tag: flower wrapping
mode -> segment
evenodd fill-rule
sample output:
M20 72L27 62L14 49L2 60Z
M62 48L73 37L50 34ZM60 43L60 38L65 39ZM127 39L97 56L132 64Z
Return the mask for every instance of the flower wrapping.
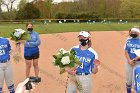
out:
M53 55L54 60L53 63L55 66L59 67L60 71L60 74L62 74L66 71L65 70L66 67L71 68L74 70L78 67L76 66L80 66L81 64L81 63L77 57L74 55L76 55L76 51L72 49L73 50L67 51L62 48L61 48L56 55ZM79 90L80 91L84 91L81 83L78 77L77 79L74 75L70 75L69 73L69 77L72 82L75 83L75 84Z
M14 40L15 48L14 49L16 50L13 50L12 55L15 63L17 63L21 61L22 60L21 49L21 44L24 44L26 40L30 40L30 36L29 32L26 31L20 28L16 29L15 30L15 31L11 33L10 37L12 38L10 38L13 42Z

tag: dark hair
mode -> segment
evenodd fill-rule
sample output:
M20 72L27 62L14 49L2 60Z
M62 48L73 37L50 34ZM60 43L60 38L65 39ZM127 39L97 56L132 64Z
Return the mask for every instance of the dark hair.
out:
M92 45L92 41L90 39L88 45L90 48Z
M28 22L27 24L26 22L26 28L30 23L33 27L33 23L32 22Z
M90 39L88 45L90 48L92 45L92 41ZM86 31L90 34L91 34L90 31Z

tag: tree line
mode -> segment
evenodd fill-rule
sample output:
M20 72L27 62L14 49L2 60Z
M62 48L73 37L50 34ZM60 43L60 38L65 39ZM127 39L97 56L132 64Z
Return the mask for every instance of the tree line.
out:
M21 0L19 4L18 3L18 8L16 9L13 8L13 3L18 0L7 0L7 2L4 0L0 0L0 20L21 20L36 19L40 18L41 19L98 19L98 20L102 18L139 18L140 16L140 0L77 0L74 2L64 2L56 4L52 3L54 1L52 0L34 0L31 2L30 3L25 0ZM2 11L1 6L5 6L7 9L7 11Z

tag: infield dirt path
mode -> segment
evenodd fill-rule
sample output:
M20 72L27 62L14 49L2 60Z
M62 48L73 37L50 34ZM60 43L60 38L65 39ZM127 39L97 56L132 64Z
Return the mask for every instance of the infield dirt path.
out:
M125 67L124 46L125 41L128 35L128 32L127 32L126 32L106 31L108 32L92 32L92 48L94 48L98 54L101 62L101 66L98 73L95 75L93 75L93 92L91 93L125 93ZM30 93L65 93L65 83L67 78L67 74L59 75L59 71L57 67L53 66L52 61L53 60L52 55L56 53L61 48L68 50L73 46L77 45L79 43L77 38L78 32L71 32L67 33L63 33L49 34L44 34L40 35L41 39L40 52L39 66L40 66L40 75L42 79L41 83L37 85L35 90ZM25 79L25 64L23 59L23 62L17 63L12 62L14 71L14 78L15 86L17 86L17 84ZM33 66L31 70L31 75L34 75L33 68ZM4 90L8 91L7 90L6 86L4 84ZM11 42L12 46L15 46L12 44ZM23 51L23 47L22 45L22 49ZM7 93L9 92L4 92Z

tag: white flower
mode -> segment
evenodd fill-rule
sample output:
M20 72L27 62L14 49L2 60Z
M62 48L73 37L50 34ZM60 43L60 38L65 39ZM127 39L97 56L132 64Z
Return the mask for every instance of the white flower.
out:
M20 28L19 28L14 30L17 32L21 32L22 34L26 31Z
M22 33L18 31L17 30L14 34L14 36L19 37L23 34Z
M14 34L14 36L19 37L25 32L25 31L19 28L20 29L14 29L16 30Z
M58 52L62 52L60 53L64 54L68 52L62 48L58 50L60 51Z
M64 65L66 65L70 63L70 61L69 56L65 56L61 59L61 63Z

